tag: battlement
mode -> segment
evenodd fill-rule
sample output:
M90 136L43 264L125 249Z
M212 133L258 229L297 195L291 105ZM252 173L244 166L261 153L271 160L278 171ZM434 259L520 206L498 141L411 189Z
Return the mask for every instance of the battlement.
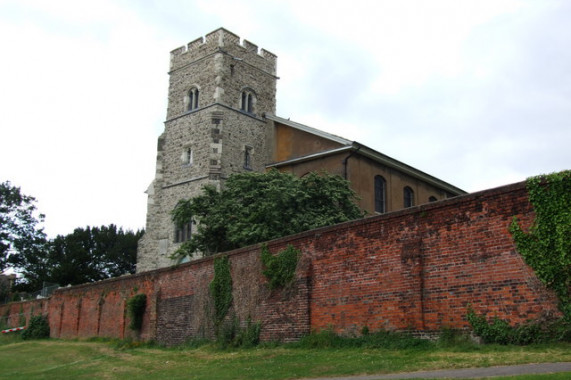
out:
M238 60L242 60L274 75L276 74L276 68L277 56L270 52L245 39L241 41L239 36L223 28L219 28L203 37L199 37L185 45L171 51L170 68L174 70L218 51L222 51L229 54Z

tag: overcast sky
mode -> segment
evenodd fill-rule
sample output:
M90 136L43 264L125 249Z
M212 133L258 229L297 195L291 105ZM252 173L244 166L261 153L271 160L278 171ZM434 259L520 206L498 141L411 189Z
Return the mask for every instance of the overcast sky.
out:
M571 1L544 0L316 1L240 1L196 0L192 1L144 0L51 1L0 0L0 37L2 52L0 63L0 182L8 180L38 200L37 206L46 216L44 227L49 236L71 233L75 227L115 224L130 230L145 227L146 189L154 177L157 138L164 128L170 51L222 26L278 56L277 115L359 142L471 192L524 180L528 176L571 169Z

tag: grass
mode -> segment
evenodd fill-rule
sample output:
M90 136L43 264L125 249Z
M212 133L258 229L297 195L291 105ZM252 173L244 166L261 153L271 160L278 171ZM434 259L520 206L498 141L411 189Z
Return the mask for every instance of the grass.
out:
M520 346L475 345L464 343L453 345L423 345L406 348L374 348L370 346L350 347L328 347L312 348L306 343L294 345L279 345L246 349L222 350L210 345L195 347L164 348L113 341L73 341L53 340L21 341L18 337L5 335L0 338L0 378L13 379L153 379L157 378L182 379L288 379L346 375L375 374L412 371L545 362L571 361L571 344L563 344ZM569 379L569 373L562 377L558 375L523 377L511 377L508 379Z

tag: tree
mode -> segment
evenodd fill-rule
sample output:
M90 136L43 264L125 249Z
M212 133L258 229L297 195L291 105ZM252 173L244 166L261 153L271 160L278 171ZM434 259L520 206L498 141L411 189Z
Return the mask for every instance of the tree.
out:
M7 267L9 262L20 255L25 255L35 253L42 249L46 241L44 232L38 225L45 217L41 214L37 215L34 197L22 194L19 188L11 185L9 181L0 183L0 272L4 271Z
M180 258L199 252L208 255L269 240L315 228L331 225L358 218L364 215L355 203L357 199L354 192L349 186L349 182L338 176L322 173L311 173L301 178L288 173L273 170L266 173L244 173L231 175L220 192L212 186L205 186L202 195L178 202L172 213L175 224L180 227L192 222L198 226L197 231L175 252L174 256Z
M112 224L108 226L77 228L70 235L60 235L49 241L43 254L20 255L17 264L23 276L19 285L20 289L32 290L39 289L45 281L62 285L73 285L96 281L135 272L136 261L137 243L145 231L124 231Z

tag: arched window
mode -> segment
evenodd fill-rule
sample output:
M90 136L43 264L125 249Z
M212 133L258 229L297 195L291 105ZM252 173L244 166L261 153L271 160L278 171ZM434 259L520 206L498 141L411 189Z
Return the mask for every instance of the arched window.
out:
M386 213L386 180L382 176L378 175L374 177L374 186L375 208L375 212L380 213Z
M433 196L430 196L428 200L430 202L436 202L437 200L437 198Z
M244 90L241 95L241 108L239 108L243 111L245 111L247 102L247 94Z
M174 242L177 243L181 243L187 241L191 238L192 230L192 224L193 223L189 222L181 226L175 226L175 231Z
M198 109L199 105L199 89L195 87L194 87L188 91L187 96L187 102L186 107L187 111L192 111Z
M240 110L248 113L253 114L254 112L255 98L255 94L250 90L245 90L241 92L241 97Z
M252 113L253 111L253 98L251 93L249 93L247 99L247 111L248 113Z
M414 205L414 192L410 187L406 186L403 190L404 198L404 207L406 208L415 206Z

